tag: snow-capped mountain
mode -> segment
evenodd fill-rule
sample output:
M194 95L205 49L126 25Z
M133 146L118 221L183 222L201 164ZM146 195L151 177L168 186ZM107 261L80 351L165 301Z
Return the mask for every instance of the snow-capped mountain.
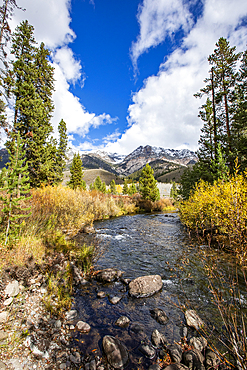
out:
M152 167L156 167L160 172L165 171L169 171L177 168L180 166L187 166L188 164L192 164L196 162L197 158L194 152L187 149L178 150L172 149L166 149L159 147L148 146L140 146L127 156L116 154L118 153L108 153L104 151L88 152L84 152L82 155L83 166L86 168L102 168L119 175L127 176L143 168L148 163L150 163Z

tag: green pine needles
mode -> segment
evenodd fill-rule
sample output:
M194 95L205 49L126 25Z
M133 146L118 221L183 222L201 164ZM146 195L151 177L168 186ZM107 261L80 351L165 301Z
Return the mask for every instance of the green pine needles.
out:
M24 166L25 160L25 152L23 149L24 144L21 139L19 131L13 142L12 140L11 151L9 148L10 161L7 165L7 169L3 173L1 180L1 194L0 199L3 203L2 215L0 222L2 230L5 231L5 246L10 238L14 239L18 236L21 226L21 219L30 215L31 214L27 212L31 209L29 208L22 207L22 200L30 198L27 195L29 191L29 178L27 169L28 167L26 163Z
M74 190L78 188L81 189L86 189L86 184L84 180L83 180L82 161L79 153L74 155L72 163L70 170L70 174L71 174L70 180L67 185Z
M140 184L140 192L144 200L145 199L150 200L154 202L160 199L160 195L159 190L157 186L157 182L154 177L153 175L154 171L153 170L149 164L146 164L141 173L141 176L139 180Z

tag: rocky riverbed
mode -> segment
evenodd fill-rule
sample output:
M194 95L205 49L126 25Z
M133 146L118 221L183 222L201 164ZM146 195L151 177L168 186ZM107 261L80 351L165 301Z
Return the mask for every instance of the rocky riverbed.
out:
M47 292L47 263L55 269L64 266L66 261L64 256L60 254L53 260L47 262L46 266L38 266L31 260L25 267L8 269L1 277L0 285L1 291L0 320L0 369L83 369L87 370L120 369L145 369L154 370L158 369L177 370L181 369L207 370L224 366L208 345L206 339L199 334L200 329L204 324L194 310L186 310L184 317L184 323L181 327L181 339L176 342L170 342L162 332L164 327L169 324L169 318L164 310L160 306L150 310L150 314L156 324L150 338L145 331L145 325L141 322L132 322L127 314L119 316L114 323L111 333L98 339L100 351L83 351L80 344L88 338L92 329L86 318L82 317L75 308L73 302L71 309L58 316L52 315L45 309L44 300ZM130 295L134 300L138 300L142 297L152 297L163 289L161 277L157 275L141 276L131 281L125 278L123 273L117 269L112 268L96 272L86 279L93 280L97 287L97 293L94 299L99 301L108 300L112 311L116 309L124 295ZM74 285L81 291L87 289L87 282L79 268L73 268ZM107 292L116 281L121 287L122 294L112 296ZM135 346L134 351L131 345L134 340ZM114 334L114 327L119 329Z

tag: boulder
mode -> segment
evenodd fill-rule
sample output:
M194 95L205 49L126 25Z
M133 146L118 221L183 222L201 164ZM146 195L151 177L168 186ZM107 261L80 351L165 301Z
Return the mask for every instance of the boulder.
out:
M138 277L129 283L129 292L130 296L137 297L135 298L147 297L151 296L162 289L162 285L163 285L162 281L161 276L157 275L150 275L146 276Z
M91 225L85 225L82 230L82 232L88 234L92 234L96 233L96 232L93 226Z
M198 330L205 325L204 323L194 310L187 310L185 313L185 317L187 325L196 329L197 330Z
M166 314L162 309L156 308L155 309L151 309L150 312L150 313L153 319L154 318L159 324L164 325L169 321L169 320Z
M127 364L129 356L126 348L117 338L107 335L105 337L104 335L102 346L103 344L103 349L106 355L107 359L107 360L111 366L115 369L120 369L124 367Z
M190 350L183 353L183 361L186 366L191 370L205 370L204 363L203 365L204 359L204 357L200 351L196 349L192 349L194 350Z
M112 282L120 278L123 273L123 272L117 269L111 268L107 268L109 269L104 269L99 271L96 275L96 280L100 281L104 283L107 283Z
M151 341L154 346L157 347L165 346L167 342L164 334L160 333L156 328L152 333L151 337Z

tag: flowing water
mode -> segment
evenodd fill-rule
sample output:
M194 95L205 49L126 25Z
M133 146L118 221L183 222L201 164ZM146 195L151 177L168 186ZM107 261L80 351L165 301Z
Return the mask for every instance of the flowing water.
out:
M149 341L153 330L157 329L167 337L168 342L179 341L182 335L185 322L183 311L184 307L195 309L210 329L213 325L221 330L222 326L217 309L212 301L205 270L204 255L209 256L227 271L232 268L228 254L202 246L193 246L176 213L169 213L165 214L142 214L117 218L95 223L96 235L96 242L103 251L96 264L96 269L100 269L112 267L117 268L124 272L123 277L133 279L140 276L157 274L162 276L163 289L152 297L135 299L129 296L124 284L120 282L108 284L102 284L92 280L76 292L73 308L78 309L79 319L90 324L91 328L90 333L86 334L75 332L73 345L78 346L83 353L102 356L102 337L107 334L115 336L123 342L129 350L130 358L128 369L147 369L151 361L144 358L138 349L140 343L140 337L131 330L132 323L138 323L146 334L141 339ZM163 326L157 323L150 315L150 310L157 307L164 310L169 318L169 322ZM130 327L123 329L116 326L115 321L122 315L127 316L131 321ZM109 298L114 296L121 297L121 301L115 305L110 303ZM97 291L105 291L107 296L101 299L97 298ZM247 300L243 290L242 299Z

